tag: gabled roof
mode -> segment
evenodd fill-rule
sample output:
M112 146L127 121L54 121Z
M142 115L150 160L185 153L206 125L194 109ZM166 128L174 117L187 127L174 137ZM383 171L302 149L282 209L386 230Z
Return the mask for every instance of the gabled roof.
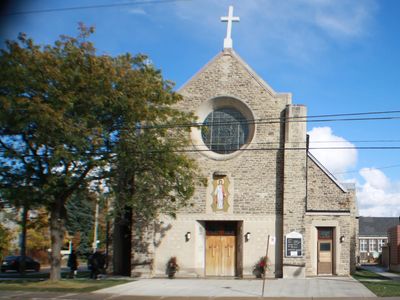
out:
M379 236L386 237L387 235L387 230L390 228L400 224L400 220L399 217L359 217L359 236L362 237L381 237Z
M292 99L291 93L278 93L274 91L272 87L263 80L233 49L225 49L219 53L207 63L187 81L178 89L178 93L180 91L191 82L197 78L200 74L216 61L225 55L229 55L233 58L237 60L245 69L252 78L267 92L272 96L278 98L284 98L288 100L288 103L291 103L291 97Z

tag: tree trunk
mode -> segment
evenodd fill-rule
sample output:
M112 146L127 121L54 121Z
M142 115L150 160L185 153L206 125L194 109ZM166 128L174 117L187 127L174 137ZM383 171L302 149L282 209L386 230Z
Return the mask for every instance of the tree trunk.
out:
M122 212L115 218L113 234L113 270L114 275L131 276L131 257L132 247L131 243L132 231L132 208L126 207L124 212Z
M50 261L51 265L50 274L50 281L59 281L61 278L61 251L63 243L65 230L65 217L66 219L65 201L58 200L51 206L50 219L50 224L51 246Z

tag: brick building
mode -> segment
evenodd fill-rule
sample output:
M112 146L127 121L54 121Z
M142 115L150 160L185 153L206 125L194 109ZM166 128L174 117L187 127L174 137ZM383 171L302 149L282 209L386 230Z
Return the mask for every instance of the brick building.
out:
M189 207L178 212L176 220L163 215L155 227L152 246L147 255L151 265L150 276L165 275L167 261L176 256L180 269L176 276L228 276L249 277L254 276L254 266L265 253L268 244L268 277L300 277L320 275L348 275L355 265L356 235L357 230L355 190L338 182L307 150L306 118L307 110L304 105L293 104L291 94L276 92L247 65L232 48L232 42L228 33L223 51L218 54L185 84L178 92L184 97L179 106L181 110L194 112L205 126L191 129L192 152L188 154L198 162L203 176L207 178L207 185L196 190Z
M395 217L359 217L359 232L358 236L359 242L359 259L360 263L363 263L379 261L379 257L382 253L382 248L387 245L388 239L388 229L395 226L399 223L399 218Z
M400 272L400 225L398 225L388 229L388 245L389 257L389 261L388 265L390 270Z

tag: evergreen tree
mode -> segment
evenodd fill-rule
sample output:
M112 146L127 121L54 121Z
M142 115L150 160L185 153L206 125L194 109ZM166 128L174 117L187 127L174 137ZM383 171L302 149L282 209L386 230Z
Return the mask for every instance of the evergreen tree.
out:
M83 191L74 193L70 200L68 201L66 206L67 210L67 217L66 228L70 236L78 238L72 240L76 243L74 246L75 250L79 251L79 253L83 255L87 255L92 252L93 233L94 215L94 205L95 198L87 191Z

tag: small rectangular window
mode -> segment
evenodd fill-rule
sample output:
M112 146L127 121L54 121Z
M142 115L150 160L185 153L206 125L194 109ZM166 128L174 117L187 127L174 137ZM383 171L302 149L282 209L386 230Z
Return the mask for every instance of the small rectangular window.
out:
M375 239L371 239L370 241L369 239L369 250L370 252L377 251L378 251L377 245L377 241Z
M381 239L379 240L378 241L378 252L382 253L380 252L382 252L382 248L385 244L385 240Z
M363 239L361 239L360 242L360 252L367 252L367 240Z
M320 243L320 251L330 251L331 248L331 244L329 243Z
M318 228L318 238L321 239L332 239L332 228Z

